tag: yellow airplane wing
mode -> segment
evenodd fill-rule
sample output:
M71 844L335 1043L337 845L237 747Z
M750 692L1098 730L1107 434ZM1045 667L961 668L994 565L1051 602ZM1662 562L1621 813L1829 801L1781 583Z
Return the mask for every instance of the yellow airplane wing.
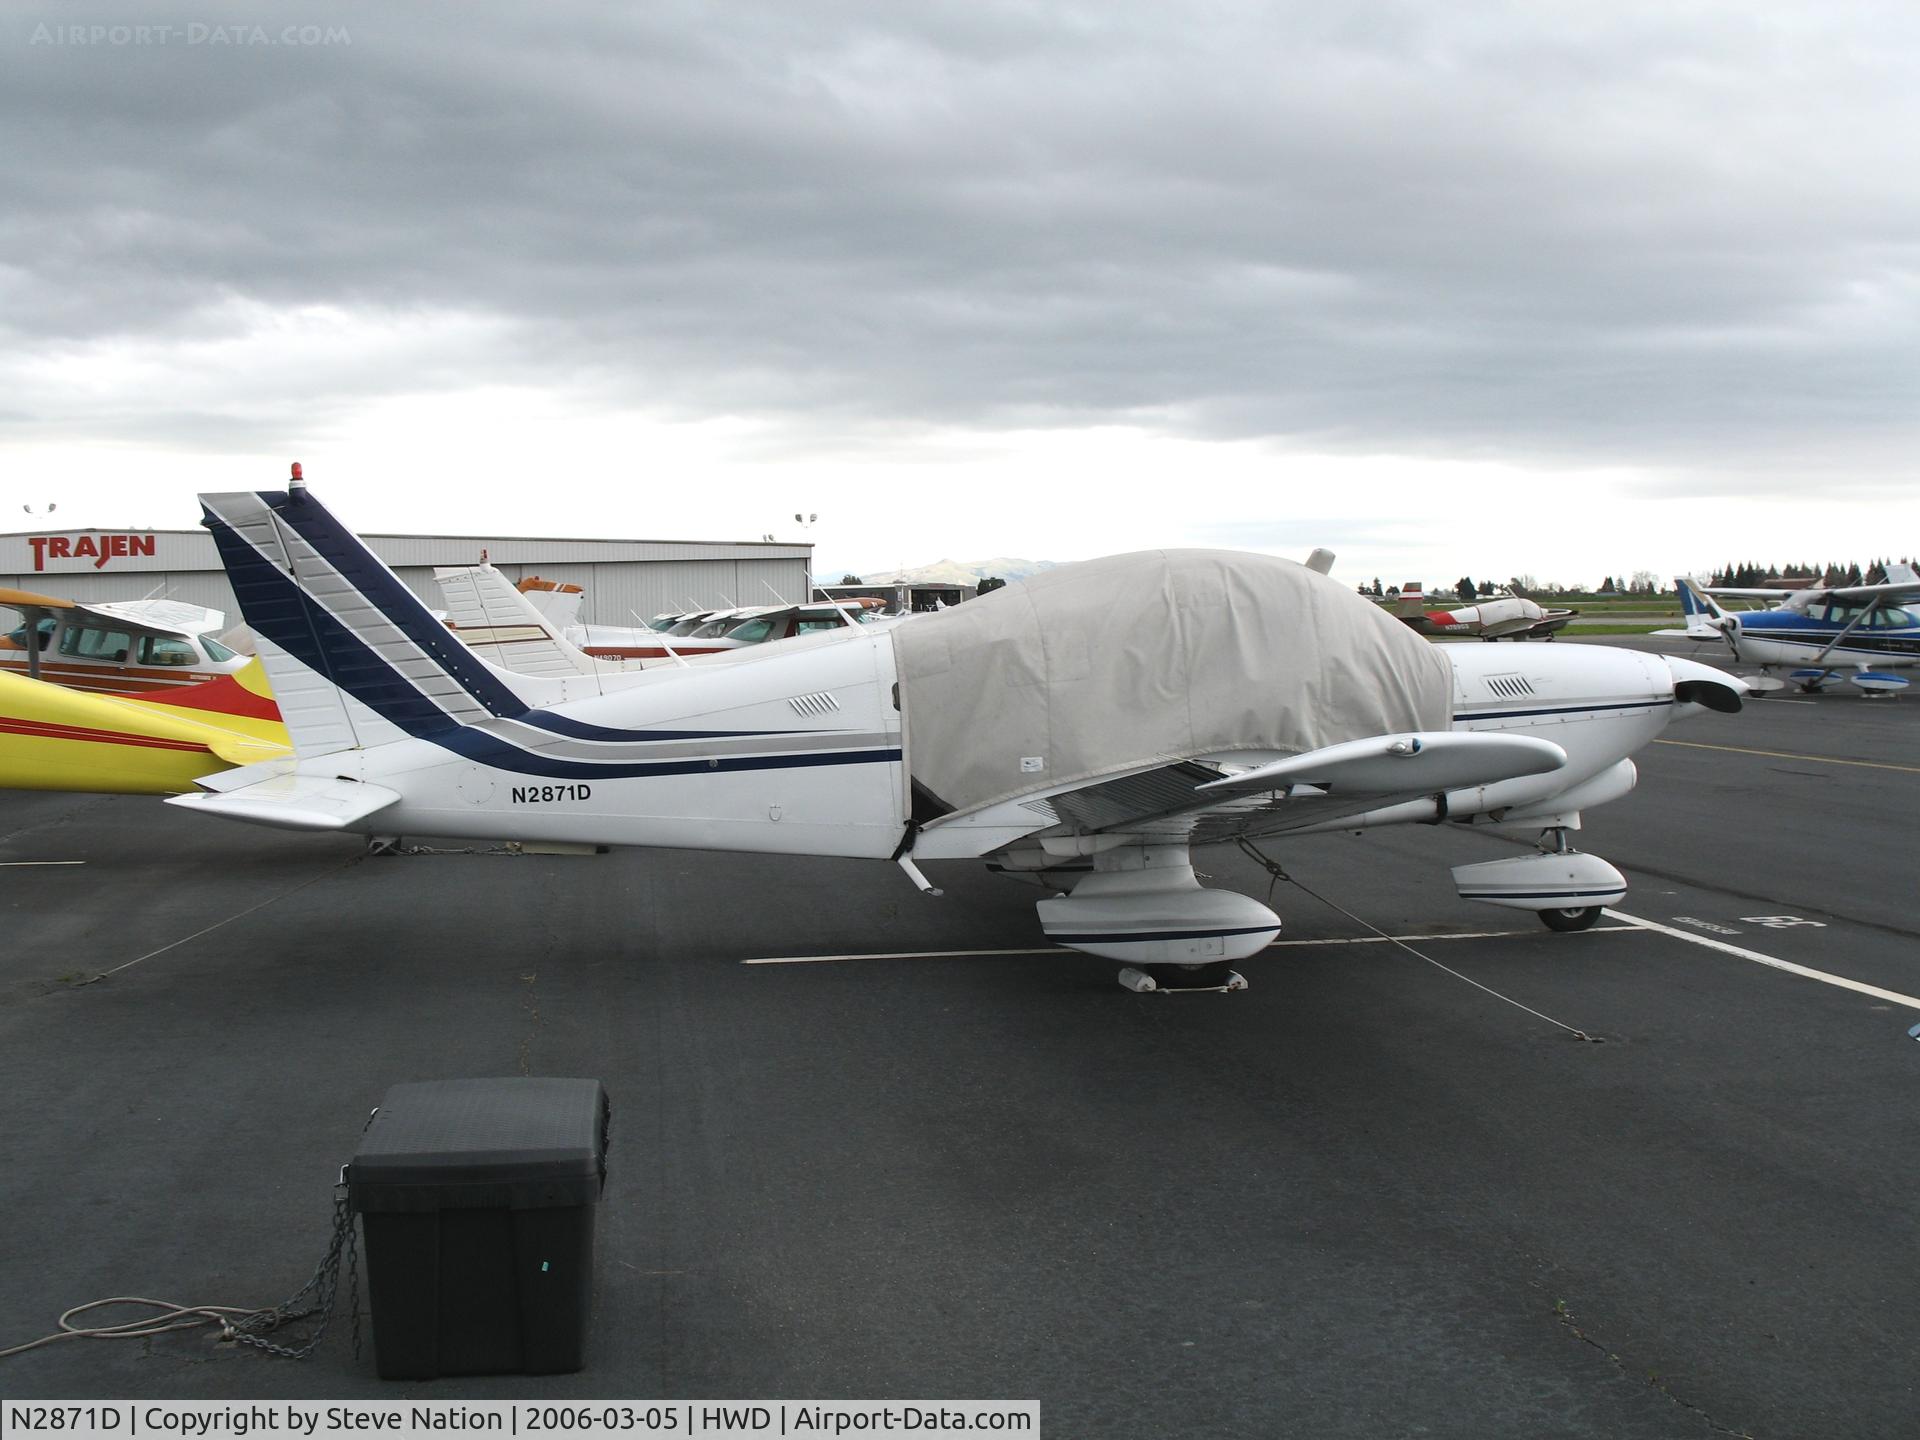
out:
M85 693L0 671L0 788L169 795L192 793L198 777L292 752L257 660L237 674L170 693L166 701Z

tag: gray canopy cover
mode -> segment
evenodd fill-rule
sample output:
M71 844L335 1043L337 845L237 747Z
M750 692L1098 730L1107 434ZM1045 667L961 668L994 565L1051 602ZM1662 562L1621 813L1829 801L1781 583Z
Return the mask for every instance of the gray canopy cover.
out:
M1240 551L1177 550L1138 552L1060 567L952 609L903 623L893 633L912 778L961 813L1048 786L1074 783L1145 765L1222 751L1263 750L1294 754L1372 735L1448 728L1452 668L1430 643L1347 587L1292 561Z

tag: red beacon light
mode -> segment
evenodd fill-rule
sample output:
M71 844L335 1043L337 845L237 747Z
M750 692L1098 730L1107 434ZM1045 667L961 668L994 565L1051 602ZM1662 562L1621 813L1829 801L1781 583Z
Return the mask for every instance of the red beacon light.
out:
M289 495L295 497L304 496L306 489L301 462L292 462L291 467L289 485Z

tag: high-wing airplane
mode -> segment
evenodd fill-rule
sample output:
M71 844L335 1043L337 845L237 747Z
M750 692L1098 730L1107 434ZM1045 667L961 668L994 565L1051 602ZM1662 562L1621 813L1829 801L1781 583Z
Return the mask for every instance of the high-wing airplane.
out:
M1460 895L1539 913L1552 928L1584 928L1627 887L1617 869L1568 845L1584 808L1627 794L1637 779L1630 754L1693 708L1739 709L1742 683L1704 664L1600 647L1433 647L1325 575L1277 557L1215 551L1157 551L1071 565L898 628L852 627L748 651L726 662L651 669L606 692L596 677L507 675L461 647L394 575L299 484L287 491L202 495L205 516L287 716L298 756L209 777L204 792L168 802L214 815L285 828L566 841L892 859L925 891L918 860L987 857L1072 893L1039 902L1040 926L1056 943L1132 962L1197 967L1247 957L1274 939L1281 919L1252 897L1200 887L1189 848L1244 837L1446 821L1538 834L1538 852L1454 869Z
M0 789L15 789L168 795L194 792L197 779L218 770L287 755L292 751L259 662L251 659L241 671L193 685L135 695L90 693L0 670Z
M199 684L243 668L249 658L228 648L213 634L224 627L224 613L179 601L162 599L87 603L0 586L0 606L20 612L22 623L9 634L0 635L0 669L82 690L110 693L158 691Z
M1708 588L1683 576L1674 580L1686 621L1685 629L1654 632L1706 640L1724 640L1736 662L1755 664L1764 671L1793 666L1790 677L1805 691L1813 692L1838 675L1872 695L1893 693L1907 686L1905 678L1880 672L1920 664L1920 615L1906 605L1920 600L1920 579L1909 564L1890 564L1886 582L1872 585L1809 588L1800 590ZM1723 595L1780 601L1776 607L1728 612L1716 600Z
M1410 582L1401 589L1400 599L1393 611L1397 618L1419 633L1430 636L1478 637L1484 640L1552 638L1569 623L1576 612L1571 609L1550 609L1525 596L1506 592L1470 603L1447 606L1435 605L1434 598L1425 595L1419 582Z

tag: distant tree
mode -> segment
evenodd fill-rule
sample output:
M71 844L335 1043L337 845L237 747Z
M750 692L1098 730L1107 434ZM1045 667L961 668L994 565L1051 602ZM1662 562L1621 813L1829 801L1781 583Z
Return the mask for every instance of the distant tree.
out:
M1657 592L1658 577L1651 571L1642 569L1635 572L1631 582L1631 589L1635 592L1651 595Z
M1484 580L1479 583L1477 590L1478 595L1483 596L1490 596L1494 594L1496 588L1491 580Z
M1599 587L1598 593L1609 593L1615 591L1616 587L1612 577L1609 575L1604 577Z
M1861 568L1857 562L1851 564L1848 568L1844 584L1850 586L1857 586L1863 583Z
M1471 577L1463 576L1455 586L1457 597L1463 601L1472 600L1477 593L1477 587Z
M1380 578L1376 576L1373 580L1370 593L1376 597L1382 597L1384 594Z
M981 596L1006 586L1007 581L999 577L989 576L981 578L976 589L976 597Z
M843 586L856 585L862 585L865 583L861 576L849 573L843 575L838 583Z

